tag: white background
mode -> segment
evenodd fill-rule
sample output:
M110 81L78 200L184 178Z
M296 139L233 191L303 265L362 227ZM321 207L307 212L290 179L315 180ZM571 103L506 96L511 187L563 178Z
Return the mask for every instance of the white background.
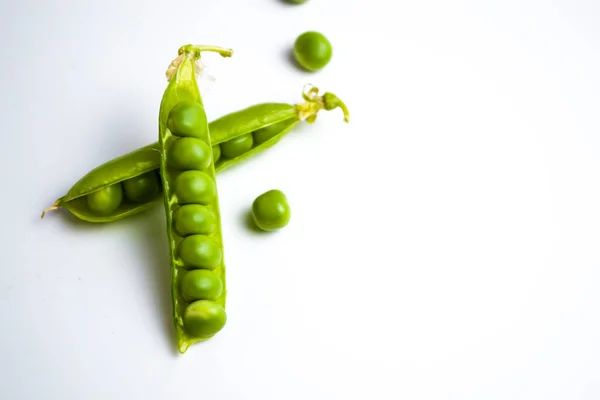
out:
M2 1L0 8L2 155L0 294L0 398L5 399L233 399L237 400L430 399L596 399L600 398L600 5L596 0L415 1L313 0L295 7L276 0L184 1L19 1ZM271 150L218 176L228 275L228 323L218 336L179 355L176 350L172 325L164 212L161 207L128 220L101 226L78 222L63 210L40 220L40 213L92 167L157 139L157 110L166 83L164 72L180 45L192 42L233 47L234 58L203 57L216 81L202 87L209 119L263 101L298 102L303 84L310 82L345 99L352 112L351 124L343 124L340 111L322 112L314 125L303 124ZM286 191L294 214L288 228L271 234L257 234L246 227L246 215L253 198L272 187ZM334 45L334 58L324 70L313 74L300 71L289 61L289 49L297 35L307 30L320 30Z

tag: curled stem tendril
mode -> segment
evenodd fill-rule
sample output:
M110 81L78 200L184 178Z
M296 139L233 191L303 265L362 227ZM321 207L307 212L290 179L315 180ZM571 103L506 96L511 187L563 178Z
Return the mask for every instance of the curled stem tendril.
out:
M343 111L345 122L349 122L349 111L346 105L335 94L328 92L324 93L321 97L318 93L319 89L311 84L305 84L302 95L305 101L305 103L297 105L299 113L299 118L309 123L315 122L317 112L323 109L330 111L338 107Z

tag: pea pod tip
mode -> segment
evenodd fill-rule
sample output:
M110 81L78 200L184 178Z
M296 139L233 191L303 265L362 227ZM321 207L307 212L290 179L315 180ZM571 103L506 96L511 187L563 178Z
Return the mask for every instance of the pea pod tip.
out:
M51 206L44 209L41 215L42 220L43 219L46 213L50 211L53 211L59 208L59 202L57 201Z

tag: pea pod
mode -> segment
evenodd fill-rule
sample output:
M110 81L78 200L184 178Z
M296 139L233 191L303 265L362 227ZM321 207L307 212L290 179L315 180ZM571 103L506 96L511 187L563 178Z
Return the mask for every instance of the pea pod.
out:
M84 176L72 186L70 190L42 213L42 218L47 211L64 208L80 219L88 222L101 223L116 221L146 210L162 200L162 189L157 175L160 163L159 144L153 143L116 158L97 167ZM323 109L331 110L339 106L343 111L347 122L349 117L348 110L342 101L333 94L328 92L319 97L317 88L308 85L303 92L304 102L297 105L273 102L257 104L224 116L210 123L209 126L216 171L221 171L242 161L272 146L301 121L314 122L319 111ZM139 177L151 175L151 171L155 171L158 190L143 199L128 192L128 181ZM229 157L221 152L221 145L235 147L233 141L244 136L251 141L250 147L235 157ZM104 213L90 207L90 194L105 191L110 193L100 193L105 200ZM115 206L116 200L108 195L116 196L117 190L107 189L122 184L125 190L120 202Z
M216 51L225 56L232 55L228 50L210 47L187 45L179 48L179 55L173 64L176 68L168 74L170 81L161 101L159 117L159 139L160 171L166 215L170 254L173 313L179 352L184 353L192 343L208 339L220 331L226 323L225 302L226 294L225 269L215 166L212 156L209 128L201 96L196 83L196 64L202 51ZM205 290L208 283L212 290Z

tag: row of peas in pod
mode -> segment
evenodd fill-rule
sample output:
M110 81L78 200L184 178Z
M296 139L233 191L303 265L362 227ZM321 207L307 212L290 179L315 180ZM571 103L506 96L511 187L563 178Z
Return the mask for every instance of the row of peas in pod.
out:
M197 102L180 102L170 111L168 119L168 129L162 142L165 150L166 167L163 173L165 180L171 180L172 187L166 193L168 200L166 204L172 224L169 228L171 238L177 245L175 262L178 269L176 277L181 298L176 301L184 301L185 306L183 314L182 329L191 336L204 337L213 335L225 325L226 317L224 308L217 301L222 294L224 285L219 276L212 271L222 266L223 257L219 234L215 232L218 224L218 213L217 194L211 150L209 144L208 128L203 106ZM167 135L173 135L176 140L169 141Z
M167 219L167 231L169 240L174 318L179 351L183 353L192 343L207 339L221 330L226 323L225 300L225 271L219 206L214 161L207 119L196 82L196 63L202 50L216 51L225 56L231 56L231 50L187 45L182 47L169 72L170 80L162 99L159 116L159 127L160 173L163 183L164 203Z

